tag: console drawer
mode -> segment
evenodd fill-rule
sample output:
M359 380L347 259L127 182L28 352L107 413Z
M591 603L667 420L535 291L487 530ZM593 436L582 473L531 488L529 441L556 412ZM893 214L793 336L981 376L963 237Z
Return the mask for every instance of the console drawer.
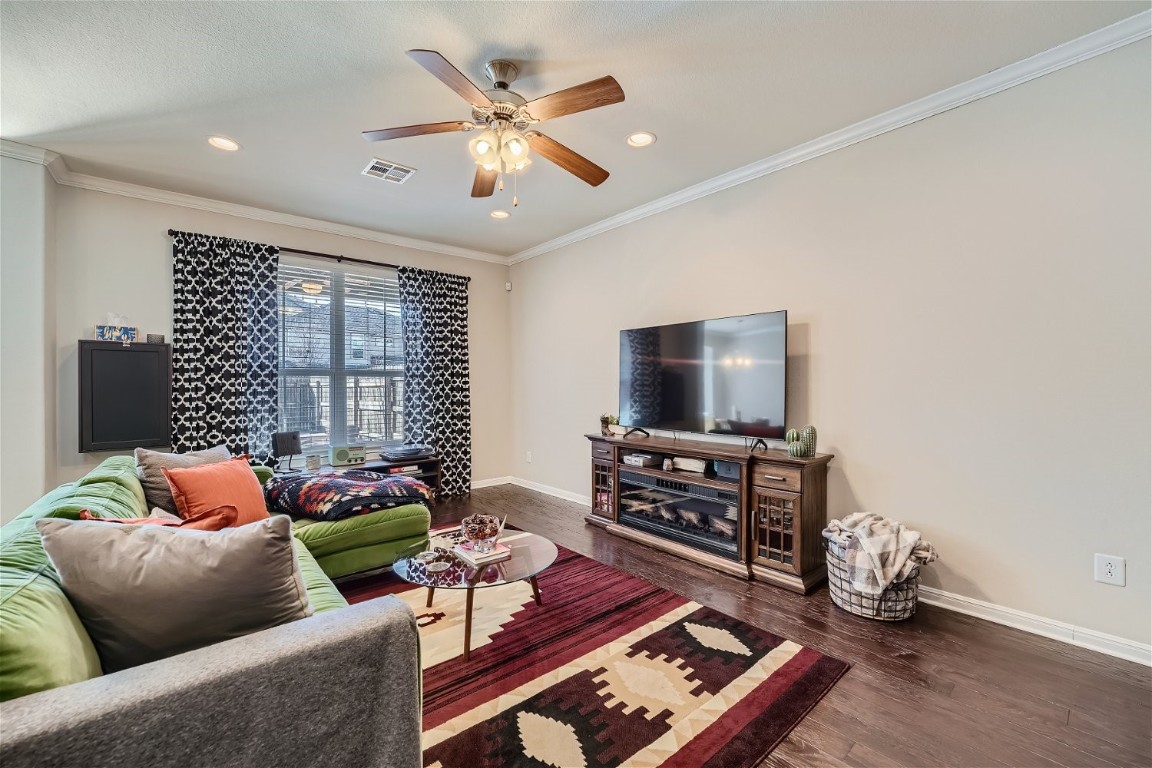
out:
M591 452L592 458L610 461L613 459L613 449L610 443L595 441L591 441Z
M752 484L757 486L799 492L801 488L801 470L796 468L760 462L754 462L752 469Z

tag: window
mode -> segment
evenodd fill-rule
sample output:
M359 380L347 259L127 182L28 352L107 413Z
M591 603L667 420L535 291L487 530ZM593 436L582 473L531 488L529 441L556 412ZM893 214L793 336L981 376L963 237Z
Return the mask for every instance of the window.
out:
M302 449L309 453L328 448L329 444L379 446L403 442L402 400L404 363L396 270L366 267L318 266L311 262L283 261L279 265L277 302L280 315L279 363L280 431L300 431Z

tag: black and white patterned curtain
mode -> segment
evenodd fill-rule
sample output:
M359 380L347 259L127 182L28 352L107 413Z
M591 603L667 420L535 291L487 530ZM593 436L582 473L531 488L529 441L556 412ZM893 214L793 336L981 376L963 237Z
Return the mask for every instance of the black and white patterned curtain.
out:
M442 493L447 496L468 494L471 487L471 425L468 338L468 277L401 266L398 276L404 345L405 369L403 415L406 442L433 445L442 458Z
M278 322L276 292L279 247L195 233L174 232L173 237L174 302L173 335L172 438L174 451L185 452L226 444L234 454L251 454L255 460L265 461L271 453L271 434L276 431L278 406L277 363Z

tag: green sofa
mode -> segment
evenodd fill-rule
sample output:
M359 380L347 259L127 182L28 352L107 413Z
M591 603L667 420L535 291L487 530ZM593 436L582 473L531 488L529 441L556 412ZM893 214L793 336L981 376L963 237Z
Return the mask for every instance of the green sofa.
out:
M419 765L420 681L418 638L411 610L391 596L349 607L310 549L314 544L337 572L368 562L360 552L370 539L358 527L330 524L326 535L295 539L297 557L315 616L121 672L103 675L95 648L68 600L43 549L34 521L46 517L74 518L85 508L102 517L144 517L149 511L131 456L108 459L81 479L52 490L0 530L0 761L4 765L244 765L275 758L275 764ZM326 721L327 713L350 720L340 724L341 738L300 745L300 720ZM421 516L413 509L388 520L393 527L415 536ZM379 756L379 761L360 763L367 752Z

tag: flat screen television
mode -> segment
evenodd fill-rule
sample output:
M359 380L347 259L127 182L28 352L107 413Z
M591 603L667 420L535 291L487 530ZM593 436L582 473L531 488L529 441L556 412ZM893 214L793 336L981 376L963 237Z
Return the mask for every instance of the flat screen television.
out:
M133 343L127 346L117 342L81 340L79 344L80 452L106 451L170 445L171 352L168 344Z
M619 421L622 426L770 439L785 438L787 343L787 311L770 312L626 330L620 332L620 384Z

